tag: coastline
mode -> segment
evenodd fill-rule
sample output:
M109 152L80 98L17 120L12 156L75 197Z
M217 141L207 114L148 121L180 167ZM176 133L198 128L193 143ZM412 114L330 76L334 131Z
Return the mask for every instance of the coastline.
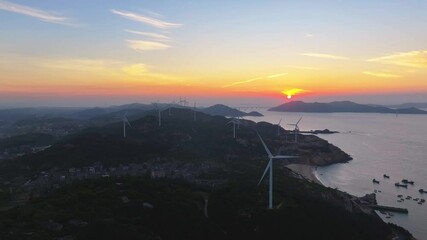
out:
M290 164L285 166L292 171L297 173L301 175L305 178L309 180L318 184L323 185L321 181L318 178L315 173L315 166L303 164Z

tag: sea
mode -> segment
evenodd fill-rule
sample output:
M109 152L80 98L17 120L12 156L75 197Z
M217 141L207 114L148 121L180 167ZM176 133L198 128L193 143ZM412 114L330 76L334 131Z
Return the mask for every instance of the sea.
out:
M303 117L299 125L301 131L307 130L324 129L340 132L336 134L325 135L317 135L330 142L352 156L353 160L346 163L334 164L330 166L316 168L315 174L323 185L341 190L357 196L363 196L367 194L376 192L378 204L395 207L408 208L409 214L403 214L395 213L388 219L385 214L377 213L386 222L390 222L403 227L412 233L415 238L422 240L427 240L427 203L420 205L414 198L427 199L427 194L419 194L419 189L427 190L427 115L406 115L363 113L290 113L272 112L265 110L258 110L265 116L261 117L250 117L244 118L258 122L264 121L276 124L282 119L281 126L288 130L294 128L286 124L295 123L299 118ZM415 182L413 186L408 184L408 188L396 187L394 183L403 181L401 179L407 179ZM398 195L402 195L405 199L403 202L398 202ZM373 179L379 180L379 184L373 183ZM384 174L389 175L389 179L383 178ZM407 196L412 196L410 200L406 200Z

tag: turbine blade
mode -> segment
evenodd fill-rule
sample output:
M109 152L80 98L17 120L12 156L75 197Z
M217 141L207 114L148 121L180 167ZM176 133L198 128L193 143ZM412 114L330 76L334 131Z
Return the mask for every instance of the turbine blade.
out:
M282 119L282 117L278 123L279 127L280 126Z
M301 117L296 124L297 126L298 124L302 119L304 117Z
M124 119L125 121L129 126L130 127L132 128L132 126L128 120L128 119L126 116Z
M266 174L271 166L272 162L272 159L270 158L268 163L262 176L258 184L259 185L260 185Z
M263 146L265 149L270 159L273 155L272 154L264 142L262 138L258 132L257 133L257 134L259 137Z

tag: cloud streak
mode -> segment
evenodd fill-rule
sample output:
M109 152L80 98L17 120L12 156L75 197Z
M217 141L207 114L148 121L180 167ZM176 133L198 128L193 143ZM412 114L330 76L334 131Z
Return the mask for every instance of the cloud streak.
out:
M140 52L156 50L163 50L172 47L166 44L152 41L131 40L129 40L125 41L127 42L128 47L136 51Z
M20 14L32 17L42 21L58 24L67 25L71 25L68 21L70 20L69 19L62 16L38 9L33 8L22 5L15 4L7 1L0 0L0 10L2 10Z
M288 74L289 73L277 73L279 74L275 74L263 77L258 77L246 80L234 82L226 85L222 86L222 88L226 88L238 85L250 83L260 80L268 78L276 78L281 77Z
M299 55L305 56L319 58L327 59L340 60L349 60L349 58L341 56L334 55L330 54L316 53L302 53Z
M154 18L142 15L127 11L124 11L112 9L110 11L114 14L115 14L127 19L145 24L158 28L162 29L173 28L182 26L182 24L168 22L164 21Z
M368 62L379 62L377 63L396 65L400 66L416 68L427 68L427 50L422 50L424 51L414 51L392 54L392 55L369 59Z
M402 76L394 74L379 72L372 72L366 71L362 73L364 74L376 77L383 78L398 78Z
M315 71L324 70L323 68L312 67L306 66L290 65L288 67L296 69L309 70Z
M173 40L169 37L161 34L149 32L144 32L132 30L125 29L124 31L130 33L146 37L148 37L161 41L167 41L169 42Z

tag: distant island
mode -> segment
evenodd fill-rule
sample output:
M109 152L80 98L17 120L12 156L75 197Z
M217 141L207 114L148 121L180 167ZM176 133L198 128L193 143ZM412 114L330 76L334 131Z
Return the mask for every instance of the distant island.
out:
M322 103L316 102L312 103L308 103L300 101L293 101L269 109L269 111L286 112L300 112L323 113L348 112L349 113L381 113L404 114L427 114L427 111L422 110L417 108L399 108L395 109L387 107L379 106L375 106L355 103L350 101L336 101L328 103Z
M421 102L419 103L407 103L392 105L385 105L386 107L395 108L416 108L427 109L427 102Z

